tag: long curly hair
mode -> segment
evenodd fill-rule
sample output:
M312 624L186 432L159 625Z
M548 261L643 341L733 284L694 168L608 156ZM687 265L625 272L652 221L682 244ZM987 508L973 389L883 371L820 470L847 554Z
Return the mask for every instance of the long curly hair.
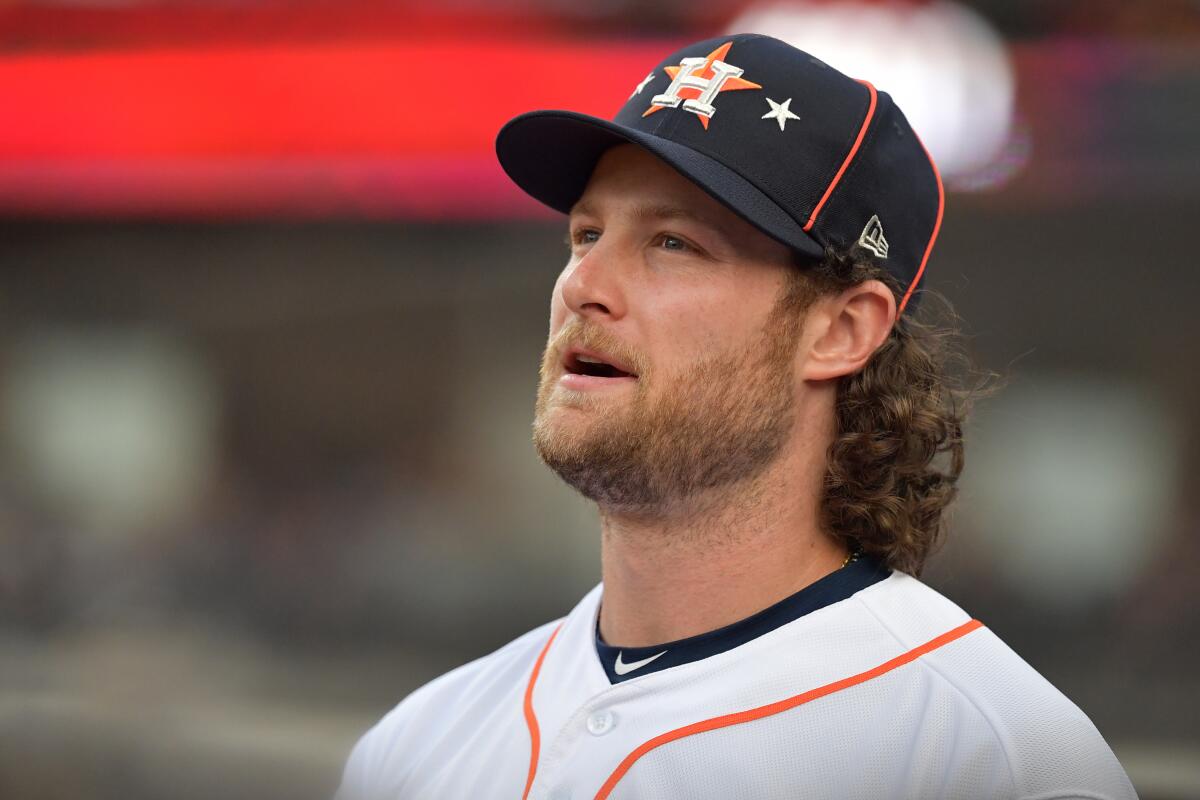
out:
M823 529L850 548L877 558L894 569L916 576L944 539L947 525L947 509L957 494L957 483L964 466L964 424L974 401L998 389L997 374L975 370L965 352L956 314L946 299L937 293L924 291L916 315L910 306L862 370L840 378L836 396L836 435L829 448L821 508ZM862 253L829 251L821 262L800 264L792 271L786 296L803 308L820 296L836 293L867 280L880 280L892 290L899 305L903 289L893 277Z

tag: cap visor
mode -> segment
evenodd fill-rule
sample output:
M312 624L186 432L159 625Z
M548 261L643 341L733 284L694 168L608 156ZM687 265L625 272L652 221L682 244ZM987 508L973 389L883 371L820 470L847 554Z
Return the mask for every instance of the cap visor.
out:
M769 236L810 257L819 258L825 251L799 223L752 183L717 160L679 143L596 117L569 111L530 111L511 120L499 131L496 142L497 155L504 170L521 189L544 204L563 213L568 213L581 196L598 160L606 150L617 144L633 143L654 154L748 222Z

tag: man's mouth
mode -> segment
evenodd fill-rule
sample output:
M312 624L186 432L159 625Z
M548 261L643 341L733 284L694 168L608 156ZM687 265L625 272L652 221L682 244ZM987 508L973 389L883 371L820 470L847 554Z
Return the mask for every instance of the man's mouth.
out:
M575 348L571 348L565 354L563 360L564 374L562 378L564 384L577 388L636 380L637 376L628 366L605 354Z

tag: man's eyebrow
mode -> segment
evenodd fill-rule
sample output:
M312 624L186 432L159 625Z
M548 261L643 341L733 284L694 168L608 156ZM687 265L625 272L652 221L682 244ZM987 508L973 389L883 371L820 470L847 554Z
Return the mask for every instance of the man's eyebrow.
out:
M639 221L644 221L676 219L687 219L703 225L724 235L728 235L725 227L717 223L710 218L685 207L668 204L646 204L635 206L629 214ZM599 216L598 211L590 204L584 201L580 201L570 210L570 215Z

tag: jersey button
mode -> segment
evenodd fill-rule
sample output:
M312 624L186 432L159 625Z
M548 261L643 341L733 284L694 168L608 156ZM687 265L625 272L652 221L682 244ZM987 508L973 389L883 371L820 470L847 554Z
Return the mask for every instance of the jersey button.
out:
M594 713L588 717L586 723L588 731L595 736L600 736L609 732L615 725L615 717L612 712L605 710Z

